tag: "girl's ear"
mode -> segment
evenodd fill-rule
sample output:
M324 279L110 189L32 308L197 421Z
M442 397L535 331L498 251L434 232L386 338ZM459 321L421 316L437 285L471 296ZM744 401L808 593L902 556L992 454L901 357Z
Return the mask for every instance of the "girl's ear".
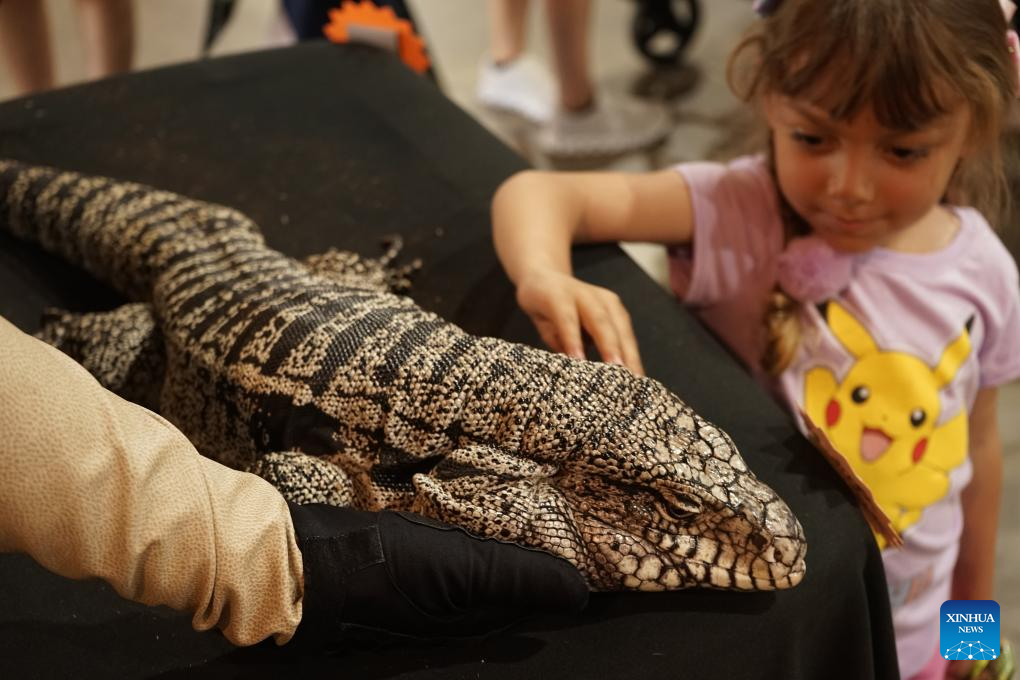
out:
M963 144L960 150L960 159L963 160L970 158L982 147L985 142L982 131L978 130L974 124L974 120L973 113L969 107L965 107L965 114L966 118L965 122L967 133Z
M981 145L982 140L979 138L979 134L973 130L968 130L967 134L959 151L959 158L957 162L957 167L961 162L970 159Z
M772 93L763 93L758 97L757 104L765 120L770 128L774 128L779 104L778 100L778 96Z
M757 101L761 117L768 129L770 144L775 134L776 130L784 126L782 124L783 118L781 114L783 107L783 100L781 95L773 94L762 94Z

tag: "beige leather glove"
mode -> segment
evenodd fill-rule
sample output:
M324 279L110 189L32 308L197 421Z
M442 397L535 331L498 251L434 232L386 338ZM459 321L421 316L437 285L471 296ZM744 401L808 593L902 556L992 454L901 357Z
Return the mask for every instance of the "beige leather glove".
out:
M25 334L0 317L0 551L24 551L48 569L70 578L101 577L129 600L193 612L192 625L200 631L218 626L235 645L253 644L273 634L280 645L291 638L302 616L302 563L286 502L268 483L251 474L237 472L200 456L187 439L164 419L103 389L84 369L57 350Z

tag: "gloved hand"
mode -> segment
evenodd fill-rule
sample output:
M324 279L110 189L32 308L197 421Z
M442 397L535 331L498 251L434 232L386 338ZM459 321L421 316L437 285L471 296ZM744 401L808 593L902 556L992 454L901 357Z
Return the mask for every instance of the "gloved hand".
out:
M305 593L303 617L295 638L300 643L326 647L340 639L345 631L366 629L415 637L452 637L477 636L497 630L536 613L578 613L587 603L589 589L579 572L568 562L544 552L469 535L464 530L408 512L368 512L317 504L300 506L290 504L290 510L304 564Z

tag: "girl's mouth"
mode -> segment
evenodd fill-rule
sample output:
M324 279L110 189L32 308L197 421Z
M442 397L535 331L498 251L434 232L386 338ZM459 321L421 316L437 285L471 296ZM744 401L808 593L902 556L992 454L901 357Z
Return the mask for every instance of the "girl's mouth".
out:
M845 220L841 218L836 218L837 225L844 231L859 231L865 228L869 223L869 221L861 220Z
M854 217L846 218L835 215L828 214L829 219L839 232L858 232L867 229L876 222L877 218L869 217Z

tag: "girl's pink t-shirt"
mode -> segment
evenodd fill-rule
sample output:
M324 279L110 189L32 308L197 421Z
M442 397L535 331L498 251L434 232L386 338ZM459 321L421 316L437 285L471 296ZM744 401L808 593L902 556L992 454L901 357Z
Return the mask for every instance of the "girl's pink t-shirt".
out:
M796 413L803 408L865 480L904 538L904 547L882 550L893 610L901 675L909 678L923 667L938 646L940 606L950 595L951 578L963 525L960 494L973 472L967 453L967 418L979 388L994 387L1020 377L1020 290L1015 262L980 213L970 208L952 207L961 227L951 243L939 251L912 255L879 248L852 256L852 277L846 289L821 306L801 305L802 342L793 363L777 380L767 377L757 366L767 338L762 320L765 302L774 285L784 237L775 184L764 157L744 157L730 163L687 163L676 167L690 189L694 219L692 246L671 249L670 268L673 289L736 354L760 382Z

